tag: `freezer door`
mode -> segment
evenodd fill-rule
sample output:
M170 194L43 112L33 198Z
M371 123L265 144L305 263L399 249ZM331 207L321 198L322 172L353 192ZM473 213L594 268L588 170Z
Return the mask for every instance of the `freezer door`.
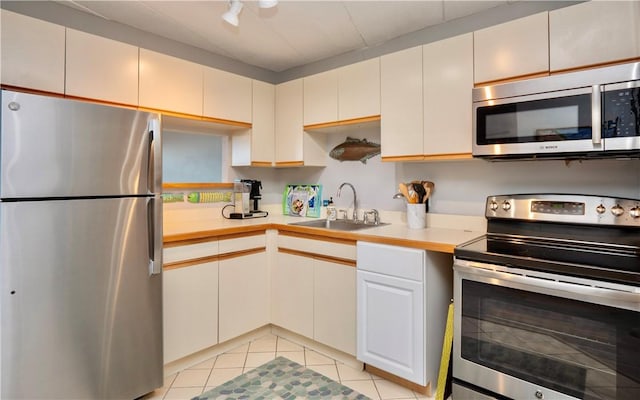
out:
M59 98L49 97L3 90L2 95L1 119L0 198L37 198L130 195L162 192L157 185L161 182L160 149L159 117L155 114L129 109Z
M150 249L147 216L151 200L143 197L130 198L52 201L0 202L0 298L2 399L133 399L163 385L162 323L162 274L149 274Z

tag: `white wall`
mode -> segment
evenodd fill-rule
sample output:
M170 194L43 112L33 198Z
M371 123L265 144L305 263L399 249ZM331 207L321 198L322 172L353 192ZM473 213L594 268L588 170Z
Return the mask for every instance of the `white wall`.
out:
M449 214L483 216L484 204L487 196L499 194L530 193L567 193L625 197L640 199L640 160L591 160L566 162L559 160L492 162L477 159L452 162L395 163L381 162L379 155L363 164L359 162L340 162L329 158L325 168L301 168L279 169L257 168L234 168L235 176L263 180L263 204L281 203L283 187L290 183L318 183L323 185L323 199L333 195L337 207L348 207L353 199L349 190L344 190L340 199L334 195L341 182L350 182L355 186L361 208L374 208L391 211L404 211L403 201L391 199L397 191L397 183L415 180L429 180L435 182L435 190L430 201L430 212ZM332 134L328 139L327 151L346 139L344 134ZM367 139L379 143L379 136L366 135Z

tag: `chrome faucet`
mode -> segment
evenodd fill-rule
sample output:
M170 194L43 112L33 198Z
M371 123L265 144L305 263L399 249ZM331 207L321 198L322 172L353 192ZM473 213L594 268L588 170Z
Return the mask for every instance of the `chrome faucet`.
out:
M337 197L340 197L341 191L344 186L348 186L352 189L353 193L353 220L356 221L358 220L357 205L357 200L356 191L353 185L347 182L343 182L339 187L337 193Z

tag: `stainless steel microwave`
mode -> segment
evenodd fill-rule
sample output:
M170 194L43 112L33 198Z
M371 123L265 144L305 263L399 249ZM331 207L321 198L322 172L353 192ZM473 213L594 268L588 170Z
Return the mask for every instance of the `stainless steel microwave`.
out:
M478 88L473 89L473 156L494 159L523 159L546 158L570 159L577 158L640 158L640 62L630 63Z

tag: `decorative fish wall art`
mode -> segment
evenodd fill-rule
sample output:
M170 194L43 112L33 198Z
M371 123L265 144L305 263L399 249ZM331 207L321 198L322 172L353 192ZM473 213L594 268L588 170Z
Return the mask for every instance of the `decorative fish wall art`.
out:
M345 141L332 149L329 154L331 158L341 161L359 161L365 164L367 160L381 153L381 148L380 144L370 142L366 139L358 139L347 137Z

